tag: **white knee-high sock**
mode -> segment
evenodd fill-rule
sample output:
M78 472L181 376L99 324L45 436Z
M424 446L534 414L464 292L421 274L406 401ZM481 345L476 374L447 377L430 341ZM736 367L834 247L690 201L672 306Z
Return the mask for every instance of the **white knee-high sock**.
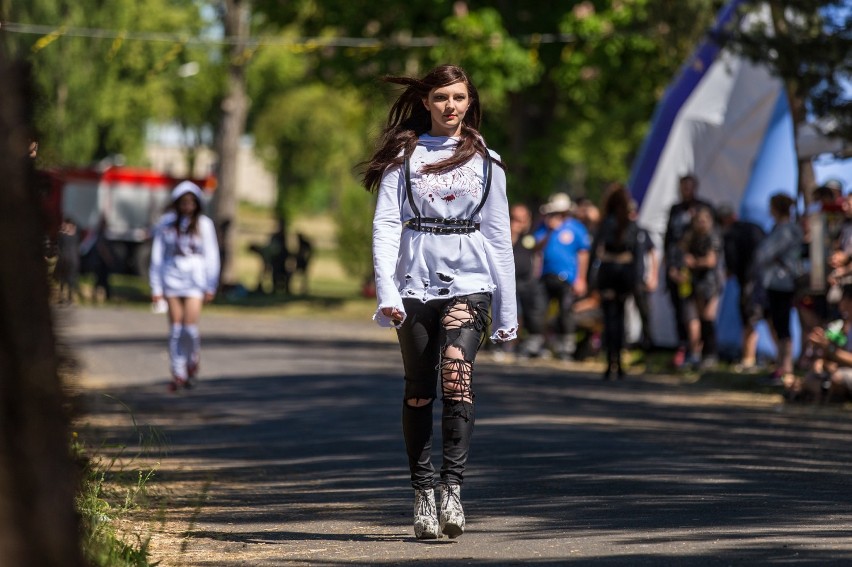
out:
M188 348L186 352L187 356L187 362L191 362L196 365L200 359L200 349L201 343L200 330L197 324L184 325L184 332L188 340Z
M185 354L185 350L181 347L181 340L184 328L181 323L175 323L170 326L169 343L169 351L171 371L174 377L185 379L187 375L186 369L187 359Z

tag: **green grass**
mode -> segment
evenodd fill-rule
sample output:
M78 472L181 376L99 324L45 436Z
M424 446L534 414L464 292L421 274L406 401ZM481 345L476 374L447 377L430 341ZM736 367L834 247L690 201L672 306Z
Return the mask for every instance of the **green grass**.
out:
M121 455L110 457L99 455L88 448L80 441L75 433L72 438L71 447L72 456L82 465L82 481L75 502L81 521L81 548L88 563L96 567L154 567L158 562L152 562L148 549L150 537L136 532L123 532L117 527L135 510L146 505L144 497L149 482L155 475L155 469L135 469L129 464L120 464Z

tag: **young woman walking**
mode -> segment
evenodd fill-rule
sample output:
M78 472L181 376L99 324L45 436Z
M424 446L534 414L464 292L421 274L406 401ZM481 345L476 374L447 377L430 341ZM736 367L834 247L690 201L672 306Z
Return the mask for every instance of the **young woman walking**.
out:
M149 277L152 299L155 305L165 298L168 306L167 314L169 323L169 351L172 380L169 386L172 391L185 387L190 387L199 370L200 358L200 338L199 321L203 304L213 300L218 286L220 260L215 228L211 219L202 214L202 194L198 185L185 180L173 189L169 206L154 230Z
M414 531L417 538L459 537L466 528L460 495L474 424L474 401L472 374L475 357L491 325L491 340L502 343L517 336L514 268L504 170L498 155L488 149L478 130L481 110L477 91L464 71L456 66L443 64L421 78L389 77L384 80L406 87L391 108L386 128L373 157L365 164L364 187L378 194L373 231L373 252L378 306L374 319L381 325L396 328L402 354L405 382L402 415L403 431L414 494ZM433 406L439 382L441 387L443 460L440 470L438 509L435 500L436 477L431 461Z

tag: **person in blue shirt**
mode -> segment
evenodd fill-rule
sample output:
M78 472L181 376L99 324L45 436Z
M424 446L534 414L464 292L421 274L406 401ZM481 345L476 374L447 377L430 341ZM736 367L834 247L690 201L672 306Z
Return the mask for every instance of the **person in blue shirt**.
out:
M556 299L558 306L558 314L555 327L556 338L553 347L554 353L561 359L571 359L576 351L575 322L572 308L576 299L584 296L587 291L587 277L591 239L586 227L578 220L572 216L573 204L569 196L564 193L556 193L539 209L543 217L542 225L535 231L534 235L542 255L542 273L541 278L542 290L547 304Z

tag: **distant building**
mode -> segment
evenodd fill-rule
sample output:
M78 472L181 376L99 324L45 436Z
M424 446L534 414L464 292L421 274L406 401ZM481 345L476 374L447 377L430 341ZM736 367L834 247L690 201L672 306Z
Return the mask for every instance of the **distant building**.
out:
M187 171L187 152L183 145L175 128L168 126L151 126L148 130L148 140L146 144L145 155L151 169L159 171L176 178L203 178L209 175L215 175L215 153L207 146L200 146L196 155L194 171ZM237 199L257 205L270 207L275 204L277 192L277 181L275 175L269 172L255 153L253 144L246 137L241 145L237 166Z

